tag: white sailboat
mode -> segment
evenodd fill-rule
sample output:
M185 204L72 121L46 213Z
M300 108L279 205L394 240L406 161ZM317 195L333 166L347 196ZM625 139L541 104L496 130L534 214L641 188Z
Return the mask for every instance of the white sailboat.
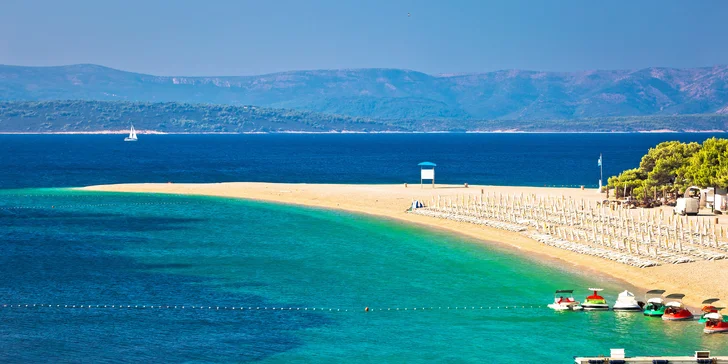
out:
M124 139L124 141L128 142L132 141L136 141L138 140L136 132L132 123L129 136Z

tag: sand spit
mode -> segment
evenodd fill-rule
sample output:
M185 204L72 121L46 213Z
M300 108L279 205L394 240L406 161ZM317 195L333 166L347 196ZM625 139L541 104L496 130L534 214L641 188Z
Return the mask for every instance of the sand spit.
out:
M595 191L572 188L550 188L495 186L439 186L435 189L413 185L351 185L252 183L168 184L127 184L84 187L84 190L116 192L159 193L229 197L344 210L412 223L461 234L517 253L527 259L536 260L589 274L599 273L616 278L645 289L664 289L671 293L678 292L686 294L685 303L697 307L702 300L711 297L721 297L728 301L728 259L724 259L728 242L721 232L728 222L728 218L722 217L718 225L712 226L695 218L691 221L670 220L664 210L594 210L604 196ZM429 206L411 213L406 212L415 198ZM496 203L502 196L511 196L507 203ZM454 200L462 203L446 206L444 202ZM463 213L467 203L471 213ZM485 202L478 211L477 201ZM553 206L561 206L560 210L552 211ZM680 241L688 241L681 248ZM712 220L712 216L699 219Z

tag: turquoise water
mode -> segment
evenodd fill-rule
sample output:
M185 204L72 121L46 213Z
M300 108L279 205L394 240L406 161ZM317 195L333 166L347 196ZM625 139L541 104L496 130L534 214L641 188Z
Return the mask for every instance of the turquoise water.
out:
M698 322L664 322L629 313L599 312L556 313L544 308L556 288L574 288L581 299L588 294L587 286L604 286L607 298L613 301L619 291L629 287L610 279L516 256L514 252L435 231L347 213L230 199L152 195L94 193L49 188L49 190L0 190L0 227L4 233L0 249L0 304L205 305L213 310L129 309L0 308L0 359L7 362L98 361L241 362L428 362L433 361L510 363L526 355L540 362L569 363L574 355L607 354L610 348L625 347L628 354L689 354L700 348L727 355L725 335L704 335ZM270 307L266 310L214 310L218 306ZM539 308L482 309L478 307L539 305ZM292 312L271 309L293 307Z

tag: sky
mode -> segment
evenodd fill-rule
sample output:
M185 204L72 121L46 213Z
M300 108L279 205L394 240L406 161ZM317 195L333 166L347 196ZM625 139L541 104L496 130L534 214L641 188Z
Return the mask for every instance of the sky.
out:
M197 76L251 75L293 70L382 67L411 69L432 74L482 72L506 69L522 69L546 71L574 71L598 69L631 69L655 66L684 68L728 64L728 1L638 0L623 1L521 0L490 1L486 0L211 0L204 1L113 0L0 0L0 64L40 66L92 63L129 71L158 75Z

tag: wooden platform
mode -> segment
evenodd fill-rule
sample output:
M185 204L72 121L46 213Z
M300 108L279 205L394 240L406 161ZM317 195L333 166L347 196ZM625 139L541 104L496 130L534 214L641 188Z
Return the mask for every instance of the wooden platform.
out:
M708 358L697 358L694 356L648 356L644 357L629 357L621 358L599 357L575 357L575 364L620 364L618 363L628 364L638 363L642 364L646 363L655 364L685 364L689 363L724 364L728 364L728 356L711 356Z

